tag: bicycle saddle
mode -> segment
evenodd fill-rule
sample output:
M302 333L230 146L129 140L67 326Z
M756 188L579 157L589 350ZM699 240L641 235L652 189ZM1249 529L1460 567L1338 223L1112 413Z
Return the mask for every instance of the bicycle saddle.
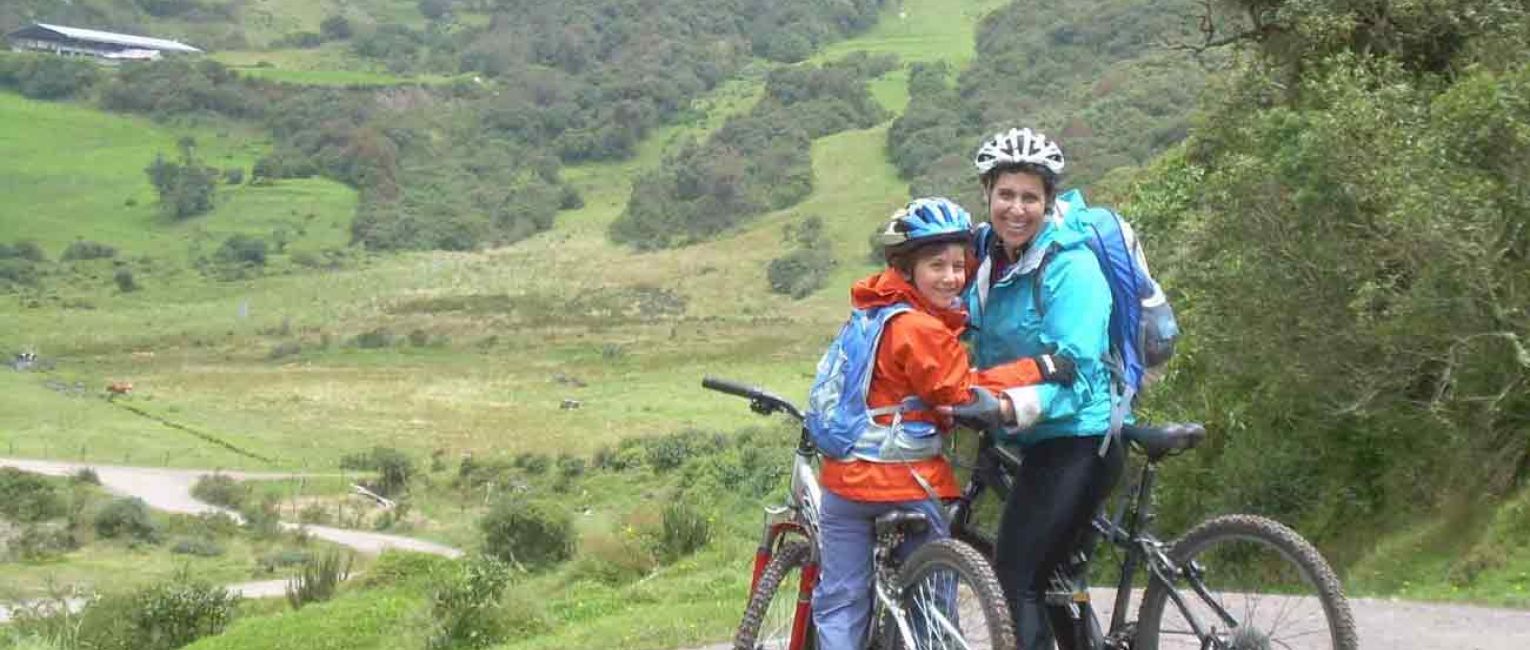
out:
M1135 425L1124 425L1121 434L1128 440L1140 447L1150 461L1157 461L1167 455L1172 455L1195 447L1205 438L1206 432L1205 427L1198 423L1174 423L1156 427Z
M929 529L928 517L922 513L911 511L895 511L881 515L874 520L877 537L900 529L910 535L918 535Z

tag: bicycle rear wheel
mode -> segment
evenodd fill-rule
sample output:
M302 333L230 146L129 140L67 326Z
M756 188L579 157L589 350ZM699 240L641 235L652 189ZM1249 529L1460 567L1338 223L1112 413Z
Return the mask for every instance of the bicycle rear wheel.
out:
M940 539L921 546L912 553L899 572L900 602L905 614L912 647L906 643L895 622L888 621L881 625L882 649L933 650L949 648L1012 650L1016 643L1008 608L997 580L985 558L969 545L954 539Z
M809 607L803 599L810 595L815 577L805 572L810 556L810 550L807 543L798 541L783 544L768 563L752 593L742 621L735 637L734 650L811 650L814 644Z
M1203 522L1175 543L1169 552L1172 559L1185 572L1176 577L1177 594L1185 601L1183 609L1170 601L1169 587L1156 580L1151 580L1139 611L1137 650L1206 647L1188 622L1186 611L1218 642L1210 646L1240 650L1262 650L1270 648L1353 650L1359 646L1352 615L1337 577L1318 551L1297 533L1278 522L1259 516L1225 515Z

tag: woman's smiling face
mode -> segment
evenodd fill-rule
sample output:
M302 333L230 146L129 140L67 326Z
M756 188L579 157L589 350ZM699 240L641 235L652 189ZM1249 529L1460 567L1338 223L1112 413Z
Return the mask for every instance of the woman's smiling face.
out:
M995 232L1011 255L1031 242L1042 228L1046 211L1047 196L1045 186L1041 177L1033 173L1024 171L1000 172L994 179L988 191L989 219Z

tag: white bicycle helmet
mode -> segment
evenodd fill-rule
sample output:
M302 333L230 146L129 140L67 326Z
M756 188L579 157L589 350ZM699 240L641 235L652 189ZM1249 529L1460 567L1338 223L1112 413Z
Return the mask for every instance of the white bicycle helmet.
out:
M1058 145L1041 133L1028 128L1012 129L996 134L981 144L975 156L974 163L980 176L986 176L993 168L1019 164L1034 164L1048 170L1055 175L1061 175L1065 165L1063 153Z

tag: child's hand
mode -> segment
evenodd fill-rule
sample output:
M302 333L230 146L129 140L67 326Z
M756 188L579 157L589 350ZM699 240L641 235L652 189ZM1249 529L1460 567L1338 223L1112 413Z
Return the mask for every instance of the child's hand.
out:
M965 404L951 406L945 405L936 407L937 412L951 416L965 426L982 430L990 430L1002 428L1006 423L1013 420L1013 408L1008 399L1002 400L983 388L971 388L973 399Z

